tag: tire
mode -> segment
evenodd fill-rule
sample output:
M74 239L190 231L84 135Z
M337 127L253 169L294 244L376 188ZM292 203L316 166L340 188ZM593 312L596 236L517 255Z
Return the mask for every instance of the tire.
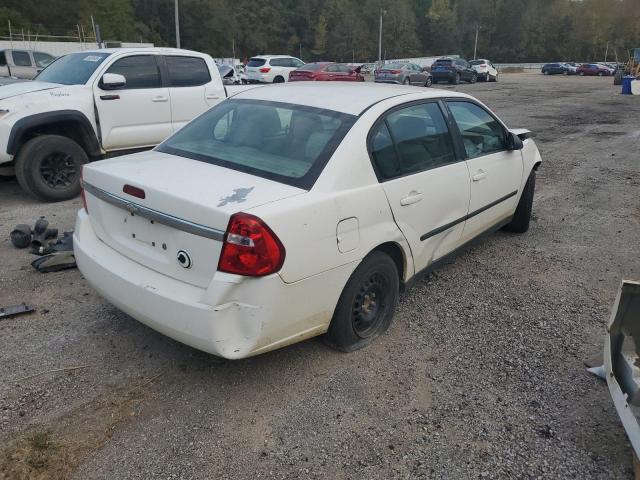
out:
M273 81L273 83L284 83L285 81L284 77L280 76L276 76Z
M602 77L604 75L603 72L598 72L597 76L598 75L600 77Z
M386 254L375 250L364 259L351 275L340 296L328 331L324 337L325 343L335 349L345 352L351 352L367 345L388 329L392 321L398 300L399 292L399 276L397 268L393 260Z
M88 158L82 147L72 140L66 137L55 135L42 135L33 138L23 145L18 153L16 161L16 174L18 182L25 191L40 200L51 202L67 200L76 197L80 192L80 177L82 165L88 162Z
M498 82L498 74L497 74L493 77L492 78L494 79L490 80L492 79L489 80L493 82Z
M425 86L426 87L431 87L433 84L433 80L431 76L429 76L426 81Z
M411 78L407 77L403 80L402 84L404 85L408 85L412 84L410 83L410 79Z
M504 227L504 230L515 233L524 233L528 231L531 217L534 193L535 188L536 173L534 169L530 174L523 191L512 220L511 222Z
M549 72L543 70L543 75L549 75Z
M470 84L474 84L476 83L478 78L477 75L478 74L474 74L470 77L469 82Z
M579 72L579 76L584 76L585 75L584 72L580 71L582 72Z
M452 82L453 84L458 85L460 82L460 74L458 73L456 73Z
M563 75L567 76L568 74L569 76L569 73L566 69L564 72L563 70Z

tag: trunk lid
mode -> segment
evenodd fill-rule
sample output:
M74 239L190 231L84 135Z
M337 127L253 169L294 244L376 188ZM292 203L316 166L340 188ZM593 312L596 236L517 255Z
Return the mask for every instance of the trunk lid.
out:
M155 271L200 287L207 287L216 270L222 246L222 238L231 214L306 192L301 189L230 169L160 152L152 151L92 163L86 166L83 173L90 220L96 234L102 241L123 255ZM144 199L123 192L125 184L144 190Z

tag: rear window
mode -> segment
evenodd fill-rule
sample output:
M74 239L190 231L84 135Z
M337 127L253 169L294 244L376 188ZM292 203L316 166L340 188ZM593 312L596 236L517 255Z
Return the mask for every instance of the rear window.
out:
M487 63L486 61L482 60L475 60L468 62L472 65L479 65Z
M316 63L309 63L302 66L305 68L300 67L299 69L301 70L308 71L318 71L322 69L326 64Z
M450 65L452 64L452 60L450 59L438 59L440 60L436 60L435 64L438 65Z
M156 149L160 151L248 173L305 189L311 188L329 159L355 120L355 116L333 111L285 103L237 99L231 99L219 104L180 130Z
M247 64L248 67L259 67L263 66L266 62L266 60L265 59L255 58L251 58Z
M384 66L385 69L401 69L407 65L408 64L396 63L391 63Z
M204 59L196 57L178 56L165 56L169 78L171 87L178 87L201 86L211 81L209 70Z
M19 51L13 50L12 55L13 61L15 66L32 66L31 59L27 51Z

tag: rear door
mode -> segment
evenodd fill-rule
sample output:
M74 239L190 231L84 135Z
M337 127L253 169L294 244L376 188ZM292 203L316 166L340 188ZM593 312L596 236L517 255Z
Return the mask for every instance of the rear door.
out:
M506 130L503 126L493 115L480 105L468 100L449 100L447 104L455 124L459 131L466 157L466 162L470 176L470 197L468 217L464 229L463 240L467 241L509 218L515 210L523 173L523 160L520 150L510 151L505 148Z
M218 78L212 79L209 68L204 58L200 57L172 55L162 57L165 64L170 97L172 126L174 132L194 118L225 98L224 89Z
M460 244L469 202L469 173L466 164L457 151L440 103L435 100L401 107L387 114L378 121L371 133L369 147L377 176L386 194L396 222L410 244L416 272L426 268L429 264L457 248Z
M152 146L157 145L172 133L171 112L169 89L163 85L157 56L152 54L137 54L116 59L107 69L105 73L114 73L123 75L126 79L126 85L120 89L108 90L102 88L101 78L94 84L94 96L102 138L102 142L104 150L113 150Z

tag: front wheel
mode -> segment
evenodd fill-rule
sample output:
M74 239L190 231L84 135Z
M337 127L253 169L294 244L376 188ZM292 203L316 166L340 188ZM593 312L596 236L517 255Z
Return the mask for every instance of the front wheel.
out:
M429 76L426 81L425 86L426 87L431 87L433 83L433 81L432 77Z
M603 76L603 72L598 72L598 74L597 75L601 77Z
M473 84L477 82L478 76L477 78L477 74L473 74L470 78L469 83Z
M349 352L359 349L369 344L372 340L386 331L391 324L399 296L399 273L393 260L386 254L375 250L367 256L354 271L348 281L339 299L330 325L324 339L328 345L340 351Z
M511 222L504 227L505 230L516 233L524 233L528 230L530 222L535 188L536 174L535 170L532 170L526 183L515 212Z
M52 202L61 201L73 198L80 193L80 177L82 165L88 162L88 158L83 148L74 141L66 137L55 135L41 135L33 138L24 144L17 155L16 164L16 176L19 184L26 192L41 200Z
M460 81L461 78L459 73L456 73L453 79L453 84L457 85L461 82Z

